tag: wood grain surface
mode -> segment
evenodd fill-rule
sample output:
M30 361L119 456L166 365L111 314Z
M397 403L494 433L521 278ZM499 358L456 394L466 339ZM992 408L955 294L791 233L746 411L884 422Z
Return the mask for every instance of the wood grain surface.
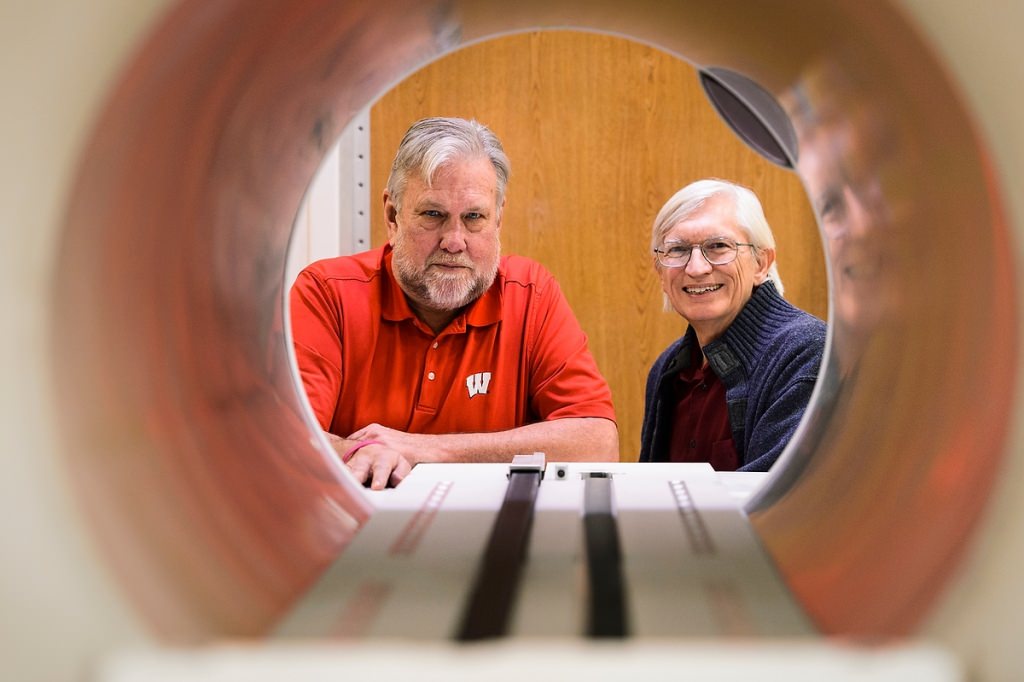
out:
M502 141L513 165L502 235L503 252L530 256L553 271L587 334L592 351L613 392L620 433L620 460L637 459L646 373L657 355L685 330L685 322L673 312L664 312L660 283L653 270L649 247L651 223L661 206L677 189L701 177L718 177L747 185L760 196L777 239L779 267L789 301L825 320L828 298L824 257L816 222L798 175L769 163L743 144L720 119L703 94L695 68L683 60L643 44L615 36L574 31L538 31L501 37L466 47L423 67L382 96L371 110L372 242L379 246L385 239L381 197L397 145L410 124L421 117L439 115L475 118L491 127Z

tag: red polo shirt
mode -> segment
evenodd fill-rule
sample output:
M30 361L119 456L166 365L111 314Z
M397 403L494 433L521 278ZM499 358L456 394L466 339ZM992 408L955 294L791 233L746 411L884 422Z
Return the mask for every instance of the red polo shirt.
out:
M291 289L290 306L293 339L300 374L315 415L323 428L344 437L373 422L405 432L425 433L496 432L539 421L570 417L599 417L615 420L610 390L588 350L586 338L552 275L537 263L518 256L502 256L494 284L437 335L415 316L392 273L390 246L366 252L317 262L304 269Z

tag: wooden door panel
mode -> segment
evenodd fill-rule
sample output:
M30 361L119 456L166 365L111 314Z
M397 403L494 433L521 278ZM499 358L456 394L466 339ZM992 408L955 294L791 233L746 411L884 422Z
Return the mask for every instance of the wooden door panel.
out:
M664 312L659 281L653 272L649 247L650 225L664 201L685 184L703 177L718 177L745 184L760 196L778 243L778 263L790 302L824 319L827 314L827 285L824 258L816 222L798 176L767 162L744 145L719 118L704 96L694 67L674 56L624 38L571 31L547 31L510 35L466 47L422 68L384 95L371 109L372 241L377 246L386 238L380 198L396 147L409 125L421 117L438 115L474 118L488 125L502 141L513 166L502 233L503 252L525 255L540 261L554 273L589 337L593 354L612 387L620 432L620 459L628 461L637 459L646 373L656 356L686 328L675 312Z

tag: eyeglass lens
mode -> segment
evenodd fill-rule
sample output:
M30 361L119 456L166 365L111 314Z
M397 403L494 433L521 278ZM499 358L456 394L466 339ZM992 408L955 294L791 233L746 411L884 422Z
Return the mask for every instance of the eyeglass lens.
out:
M699 244L700 249L708 262L714 265L722 265L732 261L736 256L738 244L730 239L722 238L711 238ZM683 244L669 245L659 251L659 258L664 265L675 266L682 266L687 265L696 244L687 245Z

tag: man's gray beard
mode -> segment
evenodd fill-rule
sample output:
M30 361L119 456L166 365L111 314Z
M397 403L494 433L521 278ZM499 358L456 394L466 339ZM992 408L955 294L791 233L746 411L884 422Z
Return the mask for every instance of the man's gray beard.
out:
M467 264L468 260L457 257L445 259L436 253L427 259L428 265L421 270L406 257L402 234L399 232L394 245L392 263L395 275L403 291L417 303L433 310L446 311L457 310L471 303L481 296L492 284L497 274L500 246L495 250L496 256L491 264L484 270L479 272L473 271L476 276L471 279L459 274L453 275L428 267L431 262L442 262Z

